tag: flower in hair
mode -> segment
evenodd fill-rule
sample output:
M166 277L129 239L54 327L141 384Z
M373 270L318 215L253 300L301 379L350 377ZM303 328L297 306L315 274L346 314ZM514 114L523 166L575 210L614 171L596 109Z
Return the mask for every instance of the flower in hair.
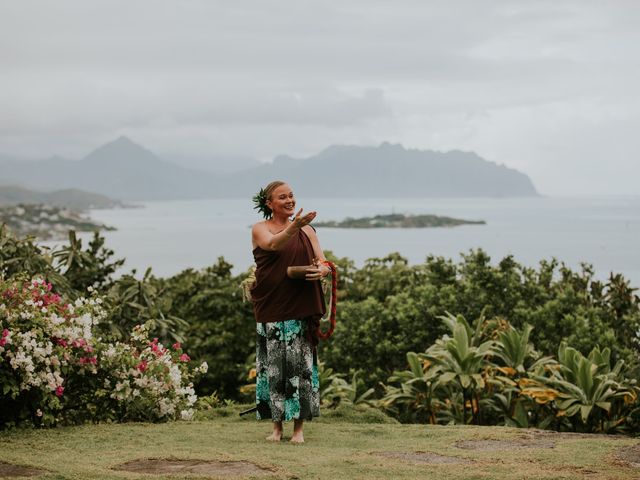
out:
M261 213L265 219L269 219L271 217L272 211L267 205L267 197L266 193L262 187L259 192L252 199L255 205L254 209Z

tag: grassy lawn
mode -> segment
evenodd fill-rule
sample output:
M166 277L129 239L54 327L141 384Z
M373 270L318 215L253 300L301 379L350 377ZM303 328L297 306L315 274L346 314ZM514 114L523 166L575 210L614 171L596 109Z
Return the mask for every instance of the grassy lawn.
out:
M294 445L284 441L278 444L267 443L264 438L270 431L270 423L237 417L237 409L229 409L198 421L157 424L92 425L44 430L22 430L0 433L0 460L8 463L41 468L47 471L37 479L169 478L197 478L195 474L151 475L114 470L115 466L134 459L163 458L234 461L248 461L269 469L263 478L396 479L629 479L640 479L640 470L617 460L613 454L618 449L639 444L638 439L619 437L545 433L497 427L481 427L402 425L391 423L364 423L383 421L377 414L334 413L308 423L305 428L305 445ZM434 458L458 463L424 463L424 458ZM285 437L291 436L291 424L286 424ZM440 455L425 456L415 452Z

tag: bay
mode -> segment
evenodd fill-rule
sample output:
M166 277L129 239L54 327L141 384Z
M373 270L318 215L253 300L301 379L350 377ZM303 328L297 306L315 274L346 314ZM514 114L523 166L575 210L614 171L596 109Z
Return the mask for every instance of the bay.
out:
M445 215L465 219L486 221L487 225L472 225L449 228L403 229L341 229L319 228L318 232L322 247L341 257L350 257L360 267L368 258L384 256L391 252L399 252L413 264L423 262L427 255L440 255L458 260L461 252L480 247L488 252L494 263L507 255L513 255L517 261L529 266L536 266L540 260L554 257L577 269L582 261L593 264L598 278L606 279L610 272L622 273L636 286L640 286L640 197L629 197L552 198L546 197L532 198L489 199L485 198L385 199L298 198L297 206L318 212L317 221L393 213ZM220 255L233 265L236 273L245 270L252 264L250 226L260 219L249 199L209 199L197 200L145 202L140 208L95 210L90 212L92 219L116 227L116 231L104 232L108 247L116 251L116 257L126 257L125 272L135 268L140 274L150 265L157 276L168 276L190 267L198 269L213 264ZM91 234L80 234L81 239L89 239Z

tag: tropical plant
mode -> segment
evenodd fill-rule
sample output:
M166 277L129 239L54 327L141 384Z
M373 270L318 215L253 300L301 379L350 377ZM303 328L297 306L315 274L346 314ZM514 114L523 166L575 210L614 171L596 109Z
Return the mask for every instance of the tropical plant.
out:
M610 350L594 348L587 357L563 342L558 351L559 369L552 369L550 377L536 377L538 381L554 388L556 392L554 400L557 406L558 416L566 417L572 421L574 429L584 431L609 432L625 425L624 406L637 402L638 392L635 380L629 381L621 377L622 364L620 360L612 369L610 363Z
M337 373L331 368L327 368L323 362L319 362L318 367L319 391L320 400L322 404L330 408L336 408L342 401L348 397L348 393L346 388L348 384L344 379L344 374Z
M77 238L75 231L69 230L69 244L62 247L52 253L52 257L56 261L58 269L69 283L70 287L81 292L86 291L87 287L99 289L111 284L111 275L124 264L125 259L111 260L114 252L104 246L105 238L96 231L86 250L82 249L82 240Z
M486 357L493 354L493 340L482 341L483 333L482 328L484 323L482 317L478 321L474 331L463 316L447 314L441 318L451 331L452 337L446 335L429 348L422 357L432 363L439 373L439 382L444 385L455 381L462 393L463 424L469 420L467 413L470 406L473 421L479 424L480 406L480 393L485 387L485 379L483 373L486 367Z
M403 421L407 422L436 424L438 420L437 415L444 408L444 404L436 395L439 385L440 370L430 367L430 362L426 360L421 360L415 352L408 352L406 356L409 369L401 371L397 371L387 379L389 383L399 385L385 385L385 395L379 400L379 406Z
M538 422L541 407L537 400L553 396L554 392L544 386L536 390L530 383L529 375L533 372L540 374L557 363L551 356L541 357L529 340L533 327L527 324L520 330L513 327L503 319L499 319L500 328L494 333L495 341L491 363L496 372L491 381L495 389L482 402L490 409L497 413L501 423L508 426L527 427ZM529 385L529 396L523 395L521 390ZM545 424L540 424L540 428L544 428Z
M124 275L109 289L106 299L111 307L110 312L107 333L117 339L124 339L135 325L142 324L148 324L151 334L165 341L176 342L184 342L184 338L179 332L188 325L186 321L174 315L165 312L170 310L170 306L157 282L153 282L150 267L145 273L142 279L138 280L132 275Z
M59 292L67 294L76 292L72 289L67 280L54 266L53 254L50 249L38 246L35 242L35 238L31 237L17 238L4 224L0 226L0 277L9 278L19 274L28 277L39 275L55 285Z

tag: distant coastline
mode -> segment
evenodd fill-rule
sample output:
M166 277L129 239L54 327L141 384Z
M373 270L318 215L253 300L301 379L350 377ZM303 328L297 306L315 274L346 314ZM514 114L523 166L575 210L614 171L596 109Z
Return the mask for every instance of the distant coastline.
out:
M11 232L18 236L32 236L40 240L52 240L65 239L70 229L78 232L109 231L116 229L96 222L80 213L66 208L39 204L17 204L19 205L0 206L0 226L6 225Z

